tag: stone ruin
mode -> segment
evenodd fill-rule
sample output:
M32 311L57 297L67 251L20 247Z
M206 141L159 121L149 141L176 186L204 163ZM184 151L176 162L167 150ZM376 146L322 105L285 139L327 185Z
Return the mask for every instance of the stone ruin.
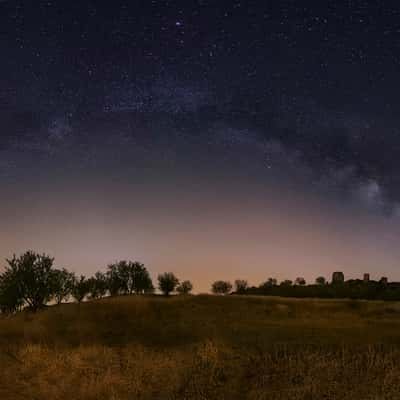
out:
M340 284L344 283L344 276L343 272L337 271L332 274L332 283L335 284Z

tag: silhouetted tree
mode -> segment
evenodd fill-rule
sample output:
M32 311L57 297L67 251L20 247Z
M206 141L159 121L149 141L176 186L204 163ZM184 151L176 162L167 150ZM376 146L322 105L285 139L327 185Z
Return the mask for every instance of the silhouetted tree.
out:
M261 291L265 291L269 292L272 287L277 286L277 280L274 278L268 278L267 281L266 281L261 284L260 283L259 289L263 290Z
M285 287L291 287L293 284L294 283L290 280L283 280L280 284L280 286Z
M248 288L248 283L246 280L238 279L234 281L235 288L235 292L239 294L241 294L245 293L247 288Z
M108 265L107 277L109 290L111 295L126 294L140 294L154 291L154 289L151 278L147 270L143 264L139 262L123 261Z
M219 280L220 281L215 281L212 285L211 289L214 294L225 294L229 293L232 289L232 285L229 281L225 281Z
M8 259L6 268L2 279L3 293L6 292L10 295L10 303L26 305L32 310L36 311L46 305L49 300L54 296L56 288L55 281L55 272L53 268L54 259L44 254L40 255L32 251L28 251L18 258L14 255L12 259ZM14 297L13 301L11 297Z
M66 299L68 299L71 294L74 282L74 274L64 269L60 270L54 270L54 299L58 305L59 304Z
M322 286L326 284L326 280L325 277L321 276L319 277L317 277L315 281L316 284Z
M128 289L128 293L142 294L145 293L152 292L154 289L150 276L147 270L143 264L139 262L129 262L127 266L128 272L127 274L128 278L128 283L127 285Z
M171 272L169 272L158 275L158 286L161 291L167 296L176 289L177 285L178 286L179 282L178 278Z
M90 282L85 276L81 275L79 279L75 278L71 293L74 299L79 303L81 303L84 299L90 292Z
M178 285L176 289L177 292L184 295L188 294L192 291L193 287L192 283L188 280L185 280Z
M386 277L381 277L379 281L380 284L386 286L388 283L388 278Z
M268 280L266 282L267 285L273 287L271 286L276 286L277 284L277 279L273 278L268 278Z
M122 294L127 292L128 288L127 287L127 261L120 261L113 264L108 265L106 274L107 280L107 285L111 296Z
M298 286L305 286L306 284L306 283L305 279L301 277L297 277L295 280L295 285Z
M0 312L6 314L15 312L21 309L24 304L20 291L19 286L17 280L16 282L17 276L11 270L7 270L2 274L0 276Z
M94 276L88 279L89 295L91 299L95 299L104 297L106 295L108 288L108 284L106 275L101 272L96 272Z

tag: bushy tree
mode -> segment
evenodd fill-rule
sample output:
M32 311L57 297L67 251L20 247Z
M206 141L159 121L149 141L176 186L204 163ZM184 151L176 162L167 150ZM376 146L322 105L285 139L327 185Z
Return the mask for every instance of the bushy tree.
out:
M326 284L326 278L322 276L318 277L317 277L315 281L316 284L322 286Z
M297 277L295 281L295 285L298 286L305 286L306 284L306 282L304 278L302 277Z
M270 291L273 287L277 286L277 279L273 278L268 278L267 281L263 282L259 287L262 291L265 291L270 292Z
M278 282L276 278L268 278L267 282L268 282L269 285L273 286L277 286Z
M108 287L111 295L126 294L140 294L150 292L154 290L151 278L146 268L142 263L123 260L109 265L107 273Z
M193 285L192 284L189 280L185 280L178 285L176 289L178 293L185 295L189 294L193 289Z
M89 295L91 299L96 299L104 297L106 294L108 289L108 285L107 278L105 274L101 272L96 272L94 276L88 279Z
M58 305L59 304L68 299L71 294L74 283L74 274L64 269L61 270L54 270L54 299Z
M144 293L151 292L154 290L151 278L147 270L143 264L139 262L129 262L128 265L128 293L142 294Z
M22 297L20 293L18 282L14 280L18 277L9 270L6 270L0 277L0 313L6 314L13 313L21 309L24 304Z
M288 287L292 286L293 282L290 280L283 280L280 284L280 286L284 287Z
M30 310L35 311L45 306L53 297L56 291L56 274L53 265L54 259L44 254L40 255L32 251L28 251L19 257L13 256L13 258L7 260L7 265L1 279L3 296L7 297L8 308L15 308L16 305L20 306L27 305Z
M224 281L220 280L214 282L211 289L214 294L228 294L232 289L232 284L228 281Z
M74 299L79 303L81 303L90 292L90 281L84 276L82 275L78 278L74 277L74 282L71 293Z
M111 296L127 293L128 289L127 284L128 277L127 276L127 261L121 261L108 265L106 274L107 278L108 289Z
M158 286L161 291L162 292L167 296L172 292L175 290L179 283L179 281L177 277L171 272L168 272L158 275Z
M236 279L234 285L235 283L235 289L236 293L245 293L247 288L248 288L248 283L246 280L238 279Z

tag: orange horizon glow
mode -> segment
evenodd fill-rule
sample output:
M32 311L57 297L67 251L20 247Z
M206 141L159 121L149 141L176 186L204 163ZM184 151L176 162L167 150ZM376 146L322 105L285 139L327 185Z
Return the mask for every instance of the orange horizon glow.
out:
M134 188L114 186L109 193L101 193L102 188L93 186L92 191L78 192L54 191L25 209L20 208L18 219L6 218L0 233L0 255L2 259L29 249L50 254L55 257L56 266L65 267L79 274L91 275L98 270L105 270L108 263L122 259L138 260L145 264L154 279L160 272L173 271L181 279L191 279L196 293L209 291L212 282L219 279L234 280L239 278L248 280L250 285L258 285L271 276L280 280L303 276L309 284L321 275L329 279L333 271L344 271L346 279L360 277L368 271L373 279L388 276L390 280L400 279L397 267L400 251L397 245L398 228L391 219L378 216L371 216L350 208L336 206L312 196L301 195L288 188L274 189L272 196L269 188L258 185L245 185L247 190L238 193L235 185L215 185L213 191L208 183L190 191L187 186L172 193L156 186L142 187L138 193ZM117 199L112 193L120 193Z

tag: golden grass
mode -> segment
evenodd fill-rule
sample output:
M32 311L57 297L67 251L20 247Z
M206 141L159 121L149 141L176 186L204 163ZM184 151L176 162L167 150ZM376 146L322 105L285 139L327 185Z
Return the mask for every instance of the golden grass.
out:
M303 300L257 297L227 297L195 296L166 299L155 297L131 297L127 296L88 303L53 306L35 315L23 313L11 318L0 319L0 399L98 400L159 399L317 399L400 399L400 304L360 301Z

